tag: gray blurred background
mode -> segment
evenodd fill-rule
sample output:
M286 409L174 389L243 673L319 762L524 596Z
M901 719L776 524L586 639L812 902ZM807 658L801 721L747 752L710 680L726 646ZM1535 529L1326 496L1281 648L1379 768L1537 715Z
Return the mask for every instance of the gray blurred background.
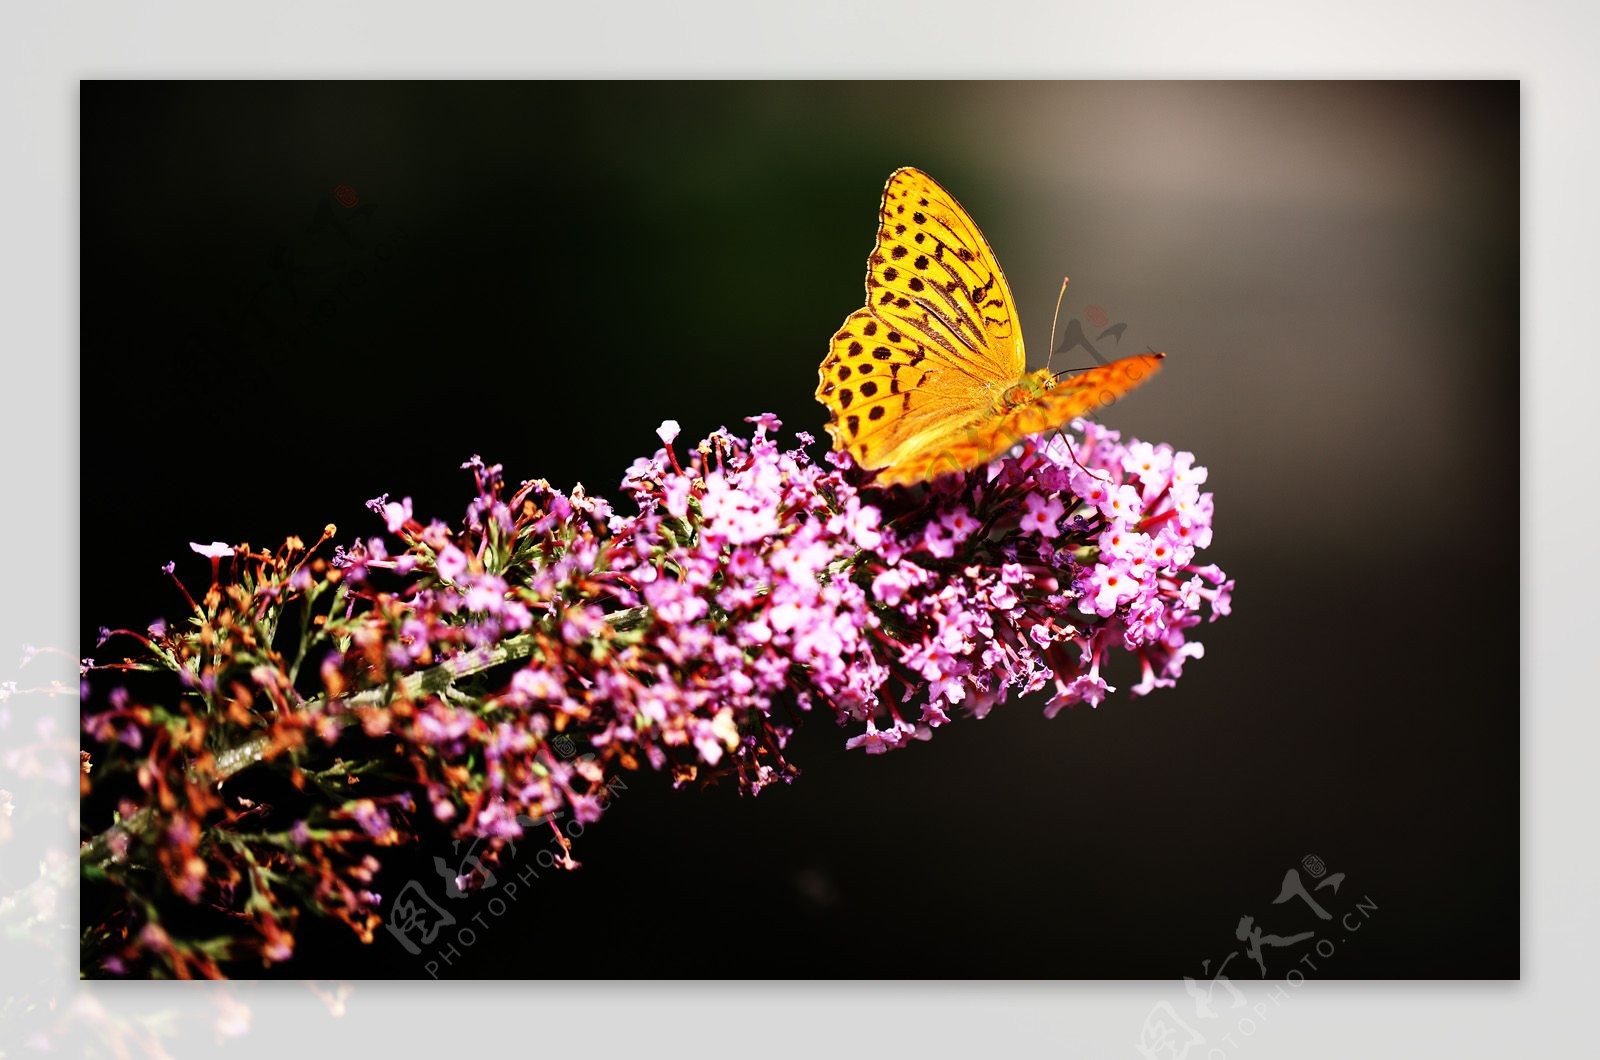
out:
M577 851L585 869L549 885L458 967L460 976L547 975L521 959L538 932L584 938L582 975L1198 976L1241 947L1234 925L1248 913L1267 931L1323 930L1298 904L1274 905L1284 873L1312 854L1347 877L1333 905L1368 896L1379 912L1325 964L1324 977L1503 977L1517 974L1517 642L1518 86L1514 83L1345 83L85 85L83 108L83 493L86 511L117 522L124 563L83 573L85 655L96 629L175 613L156 569L198 539L273 541L336 521L346 539L376 528L360 501L383 491L415 496L418 513L456 514L468 495L458 464L477 451L518 478L542 476L607 494L669 416L694 436L762 410L821 435L814 371L838 322L859 304L881 182L899 164L924 167L968 208L995 248L1019 303L1033 366L1041 365L1060 277L1072 276L1062 319L1128 325L1101 353L1167 350L1164 372L1102 417L1125 432L1191 450L1211 469L1217 536L1208 557L1238 579L1234 616L1198 633L1208 649L1175 689L1045 720L1025 701L885 759L843 753L843 735L821 717L798 740L799 783L746 801L727 791L674 793L644 776ZM422 975L391 942L360 948L334 930L303 945L290 975ZM1269 951L1269 974L1279 977L1304 948ZM1241 953L1228 974L1255 975Z

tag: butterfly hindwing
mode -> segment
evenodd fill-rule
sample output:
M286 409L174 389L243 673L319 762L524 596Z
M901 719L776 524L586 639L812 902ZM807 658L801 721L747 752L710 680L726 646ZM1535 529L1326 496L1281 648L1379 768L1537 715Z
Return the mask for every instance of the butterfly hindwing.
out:
M831 413L828 428L837 448L846 450L864 467L884 467L899 449L938 423L978 413L980 392L962 372L867 309L851 313L834 337L831 350L820 369L817 397Z

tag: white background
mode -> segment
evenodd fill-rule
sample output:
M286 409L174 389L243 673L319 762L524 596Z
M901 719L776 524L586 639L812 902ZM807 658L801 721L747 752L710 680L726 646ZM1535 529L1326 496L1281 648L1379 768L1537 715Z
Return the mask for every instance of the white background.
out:
M1522 605L1523 981L1519 983L1307 983L1269 1004L1265 1017L1223 1043L1214 1021L1189 1057L1588 1055L1594 1050L1598 947L1595 748L1600 742L1592 683L1594 554L1594 336L1585 330L1598 284L1596 12L1572 2L1347 3L1306 8L1275 3L1111 4L818 0L805 4L610 2L585 5L336 3L8 5L0 19L0 364L0 659L27 643L73 646L78 579L116 560L116 526L78 493L77 106L79 77L1115 77L1522 78L1524 103L1522 483L1485 482L1481 493L1521 509L1521 584L1509 555L1487 556L1484 568L1461 574L1484 585L1482 616L1433 616L1499 652L1488 618ZM1163 999L1196 1023L1180 983L740 985L762 973L759 947L731 949L727 984L585 986L560 982L356 984L338 1009L301 984L175 986L168 984L77 985L75 952L39 972L91 1027L96 1004L114 1019L167 1018L175 1056L213 1051L220 989L250 1007L250 1031L225 1043L228 1052L384 1055L565 1052L753 1056L859 1053L1132 1057L1146 1015ZM0 1052L28 1055L12 1024L0 1015ZM1427 610L1400 588L1376 607ZM1437 512L1441 533L1462 532L1465 513ZM52 705L70 733L77 705L62 697ZM716 922L713 911L684 926L689 939ZM1510 445L1519 425L1483 423ZM528 976L552 974L530 947ZM615 976L631 974L626 954L615 955Z

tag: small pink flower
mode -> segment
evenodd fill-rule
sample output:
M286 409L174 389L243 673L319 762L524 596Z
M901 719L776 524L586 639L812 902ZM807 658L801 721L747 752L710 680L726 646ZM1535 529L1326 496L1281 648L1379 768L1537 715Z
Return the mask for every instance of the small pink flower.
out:
M944 513L939 520L950 530L955 542L960 544L980 529L981 523L964 507L958 507Z
M1111 491L1108 499L1101 507L1102 512L1108 519L1131 522L1137 519L1142 509L1139 493L1130 486L1125 484Z
M897 567L886 570L879 574L872 583L873 596L882 603L892 607L898 606L910 587L910 580L905 570Z
M946 559L950 558L955 554L956 542L951 530L939 521L927 523L924 531L922 545L935 558Z
M846 749L852 750L863 746L868 754L881 754L901 746L907 738L915 734L916 727L904 721L897 721L889 729L879 730L872 720L869 716L867 732L846 741Z
M1152 499L1167 486L1173 462L1173 452L1170 446L1164 445L1156 446L1143 442L1132 442L1120 462L1123 472L1140 480L1142 498L1148 501Z
M1070 480L1071 490L1082 502L1101 510L1109 500L1112 484L1103 472L1097 475L1081 468L1072 472Z
M383 514L387 530L391 533L399 533L405 525L413 517L412 500L409 496L398 502L386 502L383 506Z
M441 578L448 582L457 582L467 570L469 563L467 556L455 545L446 543L439 551L437 557L437 569Z
M1093 613L1105 617L1111 616L1119 606L1133 599L1139 591L1140 583L1120 564L1099 563L1095 566L1087 582L1094 596L1086 594L1079 607L1086 614Z
M1115 690L1095 673L1081 675L1075 678L1047 703L1044 714L1048 718L1053 718L1062 708L1079 703L1086 703L1092 708L1096 708L1103 701L1106 694Z
M1026 511L1021 520L1021 525L1023 530L1051 540L1059 535L1057 522L1065 512L1060 500L1054 496L1042 497L1036 494L1028 494L1024 500Z
M663 504L669 514L679 518L687 517L691 486L691 482L687 477L679 475L670 479L665 483L664 490Z

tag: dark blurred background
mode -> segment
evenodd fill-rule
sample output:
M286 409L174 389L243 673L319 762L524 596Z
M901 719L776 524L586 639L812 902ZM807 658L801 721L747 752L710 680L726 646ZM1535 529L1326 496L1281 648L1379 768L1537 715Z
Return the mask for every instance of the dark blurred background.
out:
M544 875L499 918L473 904L491 926L442 973L451 977L714 976L1201 977L1242 946L1233 929L1247 913L1267 932L1319 931L1338 951L1314 972L1296 962L1310 944L1267 950L1268 973L1332 977L1510 977L1518 974L1518 84L1357 83L701 84L84 84L82 114L82 654L93 654L94 630L181 613L161 563L204 577L189 540L271 543L336 522L345 541L378 528L361 501L386 490L453 520L469 498L461 461L479 452L516 480L540 476L607 494L669 416L694 437L762 410L821 435L815 369L838 322L859 304L882 180L899 164L926 168L975 215L1008 273L1038 367L1061 275L1072 276L1062 320L1127 325L1101 352L1168 351L1163 375L1103 416L1123 431L1197 453L1217 498L1214 560L1238 580L1234 616L1198 632L1207 649L1175 689L1047 719L1027 700L884 758L843 751L844 734L818 717L794 748L802 779L749 801L728 790L672 792L663 777L641 774L578 844L579 873ZM288 976L416 976L427 972L383 930L372 947L307 923ZM1371 899L1358 934L1315 920L1299 900L1275 905L1285 873L1311 854L1346 879L1315 894L1335 914ZM1241 951L1225 971L1246 980L1258 971ZM411 870L401 864L377 888L393 894Z

